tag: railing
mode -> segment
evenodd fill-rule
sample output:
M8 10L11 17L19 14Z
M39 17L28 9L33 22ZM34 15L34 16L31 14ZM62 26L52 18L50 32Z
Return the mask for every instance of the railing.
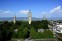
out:
M56 39L30 39L32 40L28 39L13 39L9 41L56 41Z

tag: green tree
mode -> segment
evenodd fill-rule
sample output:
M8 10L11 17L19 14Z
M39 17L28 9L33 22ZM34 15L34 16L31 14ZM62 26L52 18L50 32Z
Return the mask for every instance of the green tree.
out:
M44 33L45 38L53 38L53 34L52 31L48 30L44 30L43 35Z
M29 36L28 31L29 33L29 30L26 26L23 31L24 32L24 36L25 38Z
M23 27L20 26L18 29L18 33L17 31L18 35L17 33L18 37L19 38L23 39L24 37Z
M48 29L48 21L46 20L42 20L40 26L41 24L41 28L46 29Z
M44 38L43 33L41 32L37 32L35 38L35 39L39 39Z
M35 38L36 34L36 32L33 27L32 27L30 31L30 36L33 40Z

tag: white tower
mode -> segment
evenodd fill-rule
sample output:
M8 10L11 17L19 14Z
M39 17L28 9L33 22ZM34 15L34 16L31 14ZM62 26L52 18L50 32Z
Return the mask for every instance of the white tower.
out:
M46 20L46 17L44 12L43 15L43 20Z
M32 20L32 15L30 10L29 9L28 16L28 21L30 25Z
M13 19L15 25L16 21L16 16L14 16L14 21Z

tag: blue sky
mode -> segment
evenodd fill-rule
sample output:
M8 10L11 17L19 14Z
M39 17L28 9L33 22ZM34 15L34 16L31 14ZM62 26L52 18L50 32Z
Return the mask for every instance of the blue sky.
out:
M0 17L12 17L16 14L17 17L27 17L27 14L21 13L18 12L29 10L31 10L32 14L32 17L42 18L44 14L42 13L45 13L45 15L47 18L52 17L62 17L62 13L61 15L62 11L62 0L0 0Z

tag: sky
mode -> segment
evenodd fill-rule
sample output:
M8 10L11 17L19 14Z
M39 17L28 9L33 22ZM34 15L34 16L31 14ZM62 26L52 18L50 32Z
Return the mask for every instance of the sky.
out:
M47 18L54 17L62 17L62 0L0 0L0 17L14 17L16 14L16 17L27 17L29 11L29 9L32 14L32 17L41 18L45 15Z

